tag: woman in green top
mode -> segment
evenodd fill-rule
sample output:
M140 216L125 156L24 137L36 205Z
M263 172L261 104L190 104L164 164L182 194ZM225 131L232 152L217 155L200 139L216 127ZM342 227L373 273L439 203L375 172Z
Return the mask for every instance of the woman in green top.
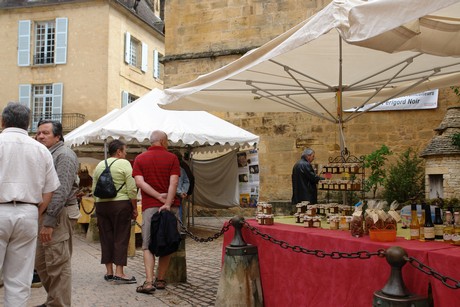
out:
M130 235L131 225L131 219L136 219L137 215L137 188L132 173L132 167L129 161L125 159L126 155L126 144L119 140L114 140L108 146L110 158L106 161L110 165L110 170L115 186L118 191L117 195L113 198L104 199L95 197L96 213L100 238L101 248L101 263L105 264L107 274L103 277L107 281L111 281L124 284L129 283L136 283L135 277L129 277L125 275L123 270L127 263L127 253ZM100 175L106 166L105 161L101 161L97 166L94 172L93 179L93 192ZM115 263L115 273L113 268Z

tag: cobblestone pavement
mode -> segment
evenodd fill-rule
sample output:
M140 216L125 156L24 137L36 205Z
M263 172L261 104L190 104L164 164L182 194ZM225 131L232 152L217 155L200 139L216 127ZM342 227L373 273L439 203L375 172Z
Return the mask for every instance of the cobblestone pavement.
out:
M187 283L168 283L166 290L158 290L151 295L136 293L136 284L117 285L104 281L105 266L100 263L100 243L88 243L83 235L74 235L74 253L72 259L72 279L73 283L72 306L89 306L93 307L120 306L214 306L220 275L223 236L208 243L198 243L187 236L186 243ZM221 230L223 223L230 218L195 218L195 226L189 229L197 236L206 238ZM141 249L137 249L135 257L128 257L128 265L125 270L125 274L129 276L134 275L139 285L145 280L145 276ZM33 288L28 306L42 305L47 297L44 288ZM0 289L0 306L3 301L3 289Z

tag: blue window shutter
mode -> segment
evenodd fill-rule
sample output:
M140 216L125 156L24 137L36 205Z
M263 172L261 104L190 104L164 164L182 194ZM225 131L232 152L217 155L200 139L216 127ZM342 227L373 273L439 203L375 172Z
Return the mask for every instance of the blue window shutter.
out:
M57 120L62 121L62 113L63 87L63 83L54 83L53 86L53 93L52 110L53 118ZM59 116L56 115L60 114L59 115Z
M159 68L160 70L159 61L159 54L158 50L154 50L153 57L154 57L153 66L154 64L153 73L154 78L158 79L160 75L160 73Z
M129 32L126 32L125 35L125 56L124 58L126 63L129 64L130 64L130 56L131 38L130 38L131 36Z
M30 66L30 38L31 24L30 20L20 20L18 24L18 66Z
M121 106L122 108L128 105L128 99L129 93L126 91L122 91L122 101Z
M146 43L142 42L142 59L141 70L144 72L146 72L148 68L148 45Z
M19 103L29 108L31 108L31 84L20 84L19 87Z
M56 33L55 60L55 64L66 64L67 47L68 19L66 18L56 18Z

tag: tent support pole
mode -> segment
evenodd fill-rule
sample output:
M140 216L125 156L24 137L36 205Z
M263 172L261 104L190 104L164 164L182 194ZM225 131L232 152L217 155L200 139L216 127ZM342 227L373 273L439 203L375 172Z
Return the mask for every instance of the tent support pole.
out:
M107 158L107 150L108 152L107 147L107 139L104 139L104 160L107 160L108 156Z
M342 93L343 87L342 72L343 74L342 67L342 39L339 34L339 75L338 90L336 95L337 103L337 120L338 122L340 150L342 156L346 150L343 131L343 116ZM347 206L347 201L346 192L343 190L342 195L343 204Z
M339 34L339 72L338 89L336 94L337 106L337 117L339 133L340 151L343 152L345 148L343 132L343 119L342 92L342 86L343 88L342 79L342 39Z

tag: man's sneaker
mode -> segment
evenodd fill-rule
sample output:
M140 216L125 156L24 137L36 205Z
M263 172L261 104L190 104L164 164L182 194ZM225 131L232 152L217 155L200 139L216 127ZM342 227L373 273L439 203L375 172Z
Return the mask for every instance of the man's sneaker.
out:
M42 284L39 276L36 270L34 270L32 282L31 287L34 288L38 288L42 287Z

